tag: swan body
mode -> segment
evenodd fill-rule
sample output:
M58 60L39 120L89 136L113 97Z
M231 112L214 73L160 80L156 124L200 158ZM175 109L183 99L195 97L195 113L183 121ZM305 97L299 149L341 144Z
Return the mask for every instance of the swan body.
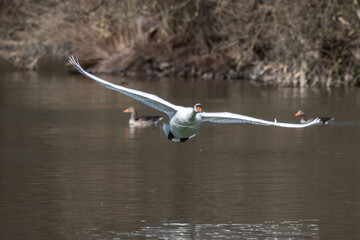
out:
M198 106L202 109L201 105L200 104L196 104L194 108L186 107L181 107L170 121L170 137L168 133L168 138L176 142L183 142L190 138L194 137L198 132L200 128L202 121L201 115L196 113L200 112L199 111L194 109L199 107Z
M175 142L184 142L193 137L199 132L202 122L209 122L223 124L228 124L243 123L270 126L274 126L292 128L301 128L310 126L319 122L318 118L311 122L304 124L282 123L275 120L274 122L228 112L203 112L202 104L196 103L193 108L180 106L171 103L155 95L133 89L128 88L111 83L95 76L85 71L76 59L73 56L69 58L69 62L82 74L90 78L109 89L114 90L141 102L159 111L166 113L170 119L169 124L163 123L163 130L166 136L171 140Z
M137 117L137 115L135 109L132 107L126 108L123 112L132 114L129 120L129 125L131 126L146 127L156 125L161 119L162 121L162 117L158 116L143 116Z

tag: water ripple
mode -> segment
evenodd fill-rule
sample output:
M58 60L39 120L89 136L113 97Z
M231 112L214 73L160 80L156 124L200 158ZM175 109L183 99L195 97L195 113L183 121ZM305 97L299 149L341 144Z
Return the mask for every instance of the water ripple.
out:
M141 229L131 232L126 232L108 231L106 235L111 235L107 237L101 235L101 239L121 239L125 238L134 239L177 239L181 240L196 239L295 239L319 239L319 221L316 219L308 219L306 220L288 220L279 222L273 221L266 221L262 223L230 223L208 224L197 224L178 222L165 222L159 226L144 226L139 228ZM89 229L83 230L82 234L86 235L87 239L92 239L99 238L101 234L95 231L89 231Z

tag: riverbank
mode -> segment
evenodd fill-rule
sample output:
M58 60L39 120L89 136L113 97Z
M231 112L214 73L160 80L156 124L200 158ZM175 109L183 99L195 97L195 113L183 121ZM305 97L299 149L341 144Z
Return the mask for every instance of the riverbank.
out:
M360 8L357 0L346 3L330 3L321 1L294 3L286 1L268 1L264 3L260 1L165 1L81 1L77 2L50 0L39 3L30 0L18 2L9 0L3 3L0 19L0 55L16 66L29 69L35 69L40 58L47 55L69 56L75 54L86 69L94 73L163 77L193 77L207 79L219 78L250 79L273 85L309 87L317 86L326 87L355 85L360 76L360 43L358 29L360 29Z

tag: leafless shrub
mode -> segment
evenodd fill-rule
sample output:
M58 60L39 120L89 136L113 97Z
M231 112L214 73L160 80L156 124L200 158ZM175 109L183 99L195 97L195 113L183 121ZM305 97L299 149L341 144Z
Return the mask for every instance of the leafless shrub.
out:
M0 5L0 34L2 38L0 45L0 54L17 65L30 68L36 67L37 59L46 54L69 54L77 51L86 67L93 71L112 73L138 73L177 76L183 76L251 78L276 84L301 86L314 85L328 86L352 83L359 77L360 53L359 45L360 11L358 0L319 0L297 1L275 0L226 0L222 1L210 0L128 0L120 1L90 0L70 1L48 0L4 0Z

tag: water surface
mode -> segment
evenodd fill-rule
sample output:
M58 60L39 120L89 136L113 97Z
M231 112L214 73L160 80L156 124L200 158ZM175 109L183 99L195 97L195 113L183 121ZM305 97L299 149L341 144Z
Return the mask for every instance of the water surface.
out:
M2 72L0 86L0 239L357 239L360 234L360 166L359 162L360 122L360 88L326 90L312 89L266 88L245 82L173 80L132 80L108 76L101 76L115 83L156 94L176 104L190 106L201 101L205 111L229 111L269 120L296 122L294 114L299 108L311 115L333 116L335 120L328 126L319 126L302 129L291 129L246 125L204 125L197 136L183 144L173 143L166 138L160 128L128 128L128 116L121 111L129 106L134 106L140 114L148 115L160 113L136 101L101 86L79 75L68 75L63 72Z

